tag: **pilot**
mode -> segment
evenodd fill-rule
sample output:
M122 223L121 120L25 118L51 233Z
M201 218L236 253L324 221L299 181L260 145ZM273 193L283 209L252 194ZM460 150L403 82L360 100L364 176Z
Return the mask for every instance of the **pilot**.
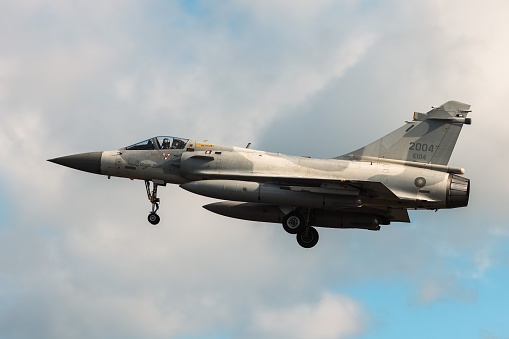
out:
M162 144L162 149L170 149L171 145L170 147L170 140L168 138L164 138Z
M178 139L174 139L171 147L173 149L182 149L184 146L185 145L183 141Z

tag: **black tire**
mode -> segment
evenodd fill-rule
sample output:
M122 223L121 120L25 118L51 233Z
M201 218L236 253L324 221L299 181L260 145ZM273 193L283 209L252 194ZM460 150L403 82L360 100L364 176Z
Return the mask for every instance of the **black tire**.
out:
M160 221L160 217L155 213L150 213L148 216L148 221L153 225L157 225Z
M303 216L299 213L297 212L290 212L283 218L282 223L284 230L290 234L296 234L300 232L305 229L305 220Z
M309 227L308 231L306 232L305 230L301 232L297 233L296 239L300 246L304 248L310 248L314 247L317 243L319 239L319 235L317 230L313 227Z

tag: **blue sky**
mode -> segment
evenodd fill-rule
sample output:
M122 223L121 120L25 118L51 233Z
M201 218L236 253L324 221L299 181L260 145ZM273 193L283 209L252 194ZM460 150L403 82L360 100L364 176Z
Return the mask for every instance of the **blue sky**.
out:
M0 338L309 338L508 338L509 233L506 197L509 185L505 179L507 135L505 105L509 92L508 4L496 0L471 4L456 0L415 2L401 1L272 0L186 1L170 2L33 0L0 3L0 160L0 307ZM410 212L412 224L393 224L378 231L320 229L320 243L311 250L303 250L277 225L234 220L211 214L200 207L212 201L172 186L162 189L159 227L147 227L146 215L150 207L141 182L90 175L50 164L45 159L73 153L119 148L154 135L174 135L241 147L252 141L252 148L298 155L332 157L352 151L397 128L416 111L424 112L451 99L471 104L473 124L464 128L449 164L464 168L473 185L467 209Z
M507 273L499 269L495 269L490 271L482 281L476 282L468 281L464 282L475 296L470 300L459 301L449 299L427 305L420 305L411 301L413 296L404 277L395 277L391 279L372 281L356 286L352 286L337 290L341 293L345 293L360 301L369 308L373 319L370 331L361 338L400 338L408 336L411 331L413 338L428 338L432 337L447 338L455 337L468 338L504 338L509 330L505 306L508 300L504 282L508 279Z

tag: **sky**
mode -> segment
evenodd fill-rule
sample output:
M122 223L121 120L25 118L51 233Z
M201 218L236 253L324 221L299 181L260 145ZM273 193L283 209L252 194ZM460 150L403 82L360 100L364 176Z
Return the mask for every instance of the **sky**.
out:
M0 338L360 338L509 338L509 213L506 206L509 183L505 171L509 166L507 151L506 103L509 95L508 3L500 0L473 1L445 0L410 1L344 0L106 1L20 0L0 3ZM207 212L201 206L214 201L168 185L160 190L162 222L155 228L145 220L150 209L142 182L83 173L49 163L46 159L83 152L118 149L155 135L170 135L243 147L250 141L254 149L324 158L338 156L370 143L412 119L413 111L425 112L452 99L472 104L472 125L464 127L449 165L464 168L472 186L469 206L458 210L410 211L411 223L385 225L381 231L319 229L321 239L316 247L304 250L279 225L229 219Z

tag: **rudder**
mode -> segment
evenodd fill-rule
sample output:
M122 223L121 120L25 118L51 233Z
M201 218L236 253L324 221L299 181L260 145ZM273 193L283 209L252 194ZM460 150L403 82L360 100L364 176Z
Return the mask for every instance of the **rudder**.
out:
M442 105L434 108L426 113L419 113L415 112L413 121L407 123L403 126L370 144L355 151L346 154L339 158L347 157L351 159L362 160L366 160L374 158L382 158L398 160L443 165L447 165L463 125L471 123L471 119L466 117L470 110L470 105L455 101L448 101Z

